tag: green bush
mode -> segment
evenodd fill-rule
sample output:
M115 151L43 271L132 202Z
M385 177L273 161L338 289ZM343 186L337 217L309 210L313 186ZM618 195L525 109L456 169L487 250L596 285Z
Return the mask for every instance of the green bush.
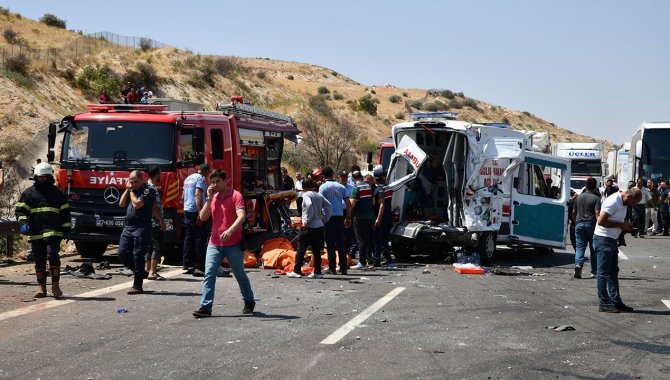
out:
M435 112L439 111L439 108L437 104L433 103L427 103L425 104L424 105L424 110L430 112Z
M143 62L137 64L136 69L127 71L123 77L122 83L130 82L136 88L143 85L147 88L152 90L152 92L158 97L159 90L159 86L164 80L157 73L155 67L150 64Z
M145 52L152 49L153 48L153 44L151 39L142 37L139 41L139 46L141 50Z
M417 108L415 109L422 110L423 108L423 103L419 100L414 100L409 102L410 107Z
M29 74L29 70L31 62L29 58L25 54L21 53L16 56L5 58L5 69L8 71L15 72L27 77Z
M85 91L90 96L96 96L105 92L113 99L117 98L119 95L121 90L118 75L108 67L94 67L89 65L84 68L81 73L74 81L75 86Z
M236 73L244 71L244 69L237 58L228 56L227 56L217 58L214 62L214 66L216 73L225 77L230 77Z
M333 94L333 99L336 100L342 100L344 99L344 95L341 94L336 91L334 91Z
M521 112L525 115L530 117L531 116L533 115L531 113L527 111L526 111Z
M378 100L372 98L372 96L368 94L358 99L357 109L364 112L368 113L369 115L376 116L377 114L377 106Z
M314 110L320 114L326 117L332 118L333 116L332 110L323 97L324 96L309 96L308 101L309 106Z
M13 71L6 71L4 74L5 77L21 87L29 88L33 88L33 83L31 79L20 73Z
M376 96L376 91L373 89L370 90L371 94L375 94Z
M18 44L20 41L19 33L10 28L3 30L3 36L6 41L10 44Z
M320 86L317 91L319 95L323 95L330 94L330 90L326 87L324 86Z
M442 90L440 93L441 96L445 98L450 99L450 100L455 98L455 94L452 91L448 90Z
M260 80L265 80L267 77L267 75L265 71L258 71L256 74L257 78L262 79Z
M404 120L405 118L405 116L403 112L398 112L394 115L395 119L400 120Z
M396 95L393 95L389 97L389 101L392 103L396 103L397 104L401 102L402 98L400 96Z
M294 80L294 76L289 74L287 77L288 80Z
M456 99L454 99L449 102L448 107L450 109L462 109L463 107L463 103Z
M477 107L477 105L476 101L470 98L469 98L465 100L464 105L468 107L475 108Z
M66 29L66 21L61 19L54 15L49 13L42 15L42 17L38 20L41 22L49 26L55 27L57 28Z
M408 93L406 92L402 92L402 96L404 97L408 97Z

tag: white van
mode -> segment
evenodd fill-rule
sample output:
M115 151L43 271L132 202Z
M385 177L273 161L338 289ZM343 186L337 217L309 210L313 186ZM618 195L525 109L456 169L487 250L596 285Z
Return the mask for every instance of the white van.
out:
M454 246L478 250L484 263L493 260L497 244L516 245L530 244L540 251L550 252L551 248L564 248L567 225L567 204L570 195L569 178L569 160L527 150L529 143L524 134L499 124L476 124L455 120L456 113L413 113L414 121L397 124L391 129L395 148L388 172L389 185L394 191L392 202L394 222L391 232L392 251L396 257L407 257L415 252L439 251L454 255ZM546 183L547 172L560 171L563 181L552 190Z

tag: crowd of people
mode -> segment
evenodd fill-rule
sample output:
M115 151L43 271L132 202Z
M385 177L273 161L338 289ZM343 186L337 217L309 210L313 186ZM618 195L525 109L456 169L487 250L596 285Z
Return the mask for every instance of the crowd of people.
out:
M142 85L138 87L134 85L130 82L126 82L120 93L120 96L124 104L149 104L154 95L152 91L145 85ZM107 104L114 103L113 99L107 91L103 91L98 98L99 104Z
M580 194L573 196L570 217L574 232L575 263L574 278L582 278L582 270L584 265L586 247L590 247L590 278L597 278L597 290L599 302L599 311L612 313L632 312L633 308L623 303L619 292L618 271L618 259L619 247L626 245L625 234L629 233L636 238L643 238L646 234L668 236L670 199L670 188L668 182L659 176L658 183L651 179L646 180L629 181L627 190L621 191L614 183L614 177L610 176L605 180L605 185L598 189L596 179L592 178L587 179L586 186Z
M393 192L386 183L385 175L380 166L369 172L363 172L356 164L350 170L337 172L329 166L317 169L305 176L297 172L294 181L282 167L282 191L297 191L297 207L302 222L297 239L296 264L293 271L286 275L290 278L301 278L307 250L312 249L314 270L308 277L322 278L324 274L346 275L349 270L372 270L377 267L395 267L389 248L389 236L392 223L391 199ZM618 280L618 247L625 245L624 234L640 237L650 234L668 236L670 200L670 185L660 177L658 187L654 180L631 182L627 191L620 191L611 176L599 190L595 178L589 178L583 191L572 199L571 222L575 228L575 278L582 278L586 247L590 247L591 277L596 278L600 312L629 312L634 310L621 301ZM246 220L245 202L241 194L227 185L225 171L201 164L197 171L185 179L183 187L184 217L183 272L204 278L200 308L192 314L199 318L211 316L216 279L221 273L221 263L226 258L239 285L244 301L243 314L253 313L255 302L250 282L244 270L244 254L242 248L242 226ZM46 297L46 265L48 260L54 297L63 296L60 287L60 241L69 239L71 224L68 200L54 184L53 170L49 164L40 162L34 169L35 184L24 191L16 205L15 211L22 235L27 235L31 243L38 285L35 297ZM119 259L134 273L133 285L127 294L142 294L144 279L164 280L157 271L165 225L160 199L160 169L152 166L146 174L136 170L130 173L118 206L126 208L126 217L118 248ZM328 267L323 271L320 253L326 247ZM358 257L358 263L349 269L347 262Z

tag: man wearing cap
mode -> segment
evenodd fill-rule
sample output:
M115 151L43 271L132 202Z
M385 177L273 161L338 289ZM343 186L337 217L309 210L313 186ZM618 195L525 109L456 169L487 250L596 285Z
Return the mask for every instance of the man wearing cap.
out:
M337 248L340 270L340 274L347 274L347 255L348 251L345 242L345 215L350 213L351 204L345 187L339 183L334 178L334 170L327 166L322 171L325 181L319 188L319 193L323 195L330 203L332 207L332 212L330 218L325 224L325 240L327 248L329 270L325 273L336 274L336 256L335 251Z
M62 292L59 286L60 272L60 243L63 238L69 239L71 224L69 204L63 192L54 185L53 170L48 163L39 163L34 169L34 184L22 193L15 207L15 214L20 225L20 233L27 236L30 241L35 263L35 270L39 289L32 296L36 298L41 298L47 296L46 283L46 262L49 261L52 281L52 293L55 298L62 297Z
M311 179L315 185L317 189L320 187L323 182L323 178L322 171L320 168L315 168L311 174Z

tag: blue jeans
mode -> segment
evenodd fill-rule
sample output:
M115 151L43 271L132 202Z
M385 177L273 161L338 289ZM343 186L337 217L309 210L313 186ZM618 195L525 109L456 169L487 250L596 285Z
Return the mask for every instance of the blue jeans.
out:
M207 248L206 257L205 272L202 295L200 303L202 307L211 312L214 297L216 280L218 272L224 257L227 257L232 271L237 281L244 300L253 302L254 298L249 279L244 270L244 254L239 245L227 246L222 247L209 244Z
M183 251L183 266L186 268L194 267L201 270L204 270L205 262L205 252L207 244L207 229L209 224L204 221L201 225L197 225L198 216L198 212L184 212L184 228Z
M618 254L617 239L595 235L593 238L594 247L597 257L597 288L599 301L601 306L608 306L622 303L619 292L618 274L619 270L618 263Z
M583 267L586 247L588 245L590 249L591 269L591 274L596 274L597 264L597 258L594 250L593 241L595 227L595 223L578 223L575 228L576 239L575 256L575 267Z

